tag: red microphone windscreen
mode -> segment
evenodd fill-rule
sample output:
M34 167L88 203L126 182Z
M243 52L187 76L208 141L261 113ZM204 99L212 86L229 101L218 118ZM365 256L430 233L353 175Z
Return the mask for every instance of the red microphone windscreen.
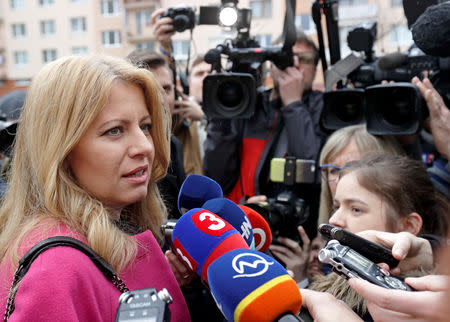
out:
M251 208L244 205L238 205L244 212L248 218L253 228L253 234L255 242L255 250L262 252L268 249L272 242L272 235L270 227L268 223L263 216L256 211Z

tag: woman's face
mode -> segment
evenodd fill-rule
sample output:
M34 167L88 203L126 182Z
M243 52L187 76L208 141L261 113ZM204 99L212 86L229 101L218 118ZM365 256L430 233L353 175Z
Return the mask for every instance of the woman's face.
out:
M352 139L345 148L338 153L334 158L330 160L329 164L333 164L341 168L347 164L353 161L361 160L361 153L355 141ZM332 198L336 192L336 188L338 180L337 179L332 181L328 181L328 184Z
M81 138L70 154L68 159L70 167L76 179L81 186L100 201L108 208L120 211L123 207L141 200L146 196L155 152L150 132L152 121L146 105L142 89L135 85L117 81L112 87L108 102Z
M387 225L386 204L380 197L364 188L359 184L356 176L357 172L352 172L341 177L337 185L336 193L334 198L333 205L335 211L329 221L330 224L341 227L353 233L356 233L365 230L391 231Z

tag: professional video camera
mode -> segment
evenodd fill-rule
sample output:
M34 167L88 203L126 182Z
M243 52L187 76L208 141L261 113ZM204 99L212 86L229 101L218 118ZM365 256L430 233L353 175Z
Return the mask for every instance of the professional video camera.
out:
M237 9L236 5L238 1L222 0L222 7L200 7L200 13L199 24L216 24L229 29L234 28L239 33L235 39L229 40L213 49L209 50L205 56L205 61L211 64L217 74L209 75L203 81L203 108L209 119L219 118L249 118L254 112L257 96L257 88L262 85L262 63L268 60L272 61L278 68L283 69L293 65L292 47L295 42L295 26L294 21L295 1L286 0L286 13L283 34L284 45L261 48L256 40L250 37L249 28L250 30L251 13L250 9ZM222 69L222 57L227 57L228 65L227 69ZM209 17L219 17L215 21ZM211 12L218 12L214 16ZM225 9L228 14L224 14Z
M326 86L327 90L324 94L324 107L321 118L321 125L328 130L335 130L348 125L366 123L368 132L375 135L386 135L413 134L420 130L422 122L428 116L428 111L418 89L409 82L415 76L421 77L424 71L433 71L429 76L431 81L447 103L450 102L450 58L444 58L427 55L414 46L406 53L395 53L376 58L373 53L373 45L376 38L376 22L371 25L358 27L349 32L347 39L348 46L354 51L364 52L363 58L356 58L353 54L335 63L326 73ZM337 82L336 75L340 77L339 81L346 79L352 88L344 88L340 85L336 91L329 90ZM393 84L379 85L383 80L398 82Z
M306 184L315 182L315 161L298 159L294 157L288 157L284 158L272 158L270 168L270 180L273 182L278 182L283 184L284 190L274 198L268 198L267 202L253 203L245 204L261 214L267 221L271 229L274 239L280 236L289 238L296 241L301 242L298 232L297 227L306 222L309 216L309 208L303 199L299 198L294 190L294 184Z

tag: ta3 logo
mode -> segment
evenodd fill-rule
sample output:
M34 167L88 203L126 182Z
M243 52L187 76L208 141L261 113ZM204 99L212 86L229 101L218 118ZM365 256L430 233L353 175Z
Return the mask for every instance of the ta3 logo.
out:
M204 210L200 210L192 215L192 220L194 224L198 229L207 234L215 236L220 236L224 233L230 230L235 229L231 225L220 217L211 212Z
M274 264L274 262L268 260L262 256L257 254L251 253L243 253L234 257L232 261L232 267L238 274L233 276L233 280L235 278L250 277L254 277L262 275L267 272L269 266Z

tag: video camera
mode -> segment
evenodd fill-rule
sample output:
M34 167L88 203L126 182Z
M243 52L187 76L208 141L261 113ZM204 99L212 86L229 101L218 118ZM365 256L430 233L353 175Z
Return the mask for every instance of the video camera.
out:
M327 130L335 130L350 125L366 123L368 132L375 135L389 135L412 134L419 132L422 123L428 115L428 110L417 88L409 82L415 76L422 77L423 71L433 71L429 76L430 80L446 102L450 102L450 58L443 58L426 55L419 49L413 47L406 53L395 53L376 58L373 53L373 45L376 38L376 22L371 25L358 27L349 32L347 39L348 46L354 51L364 52L363 59L358 60L351 55L346 58L335 63L327 73L325 77L327 82L327 76L339 74L341 78L345 78L352 87L345 88L341 87L334 91L330 89L335 83L333 77L328 77L331 82L326 84L327 90L324 94L324 107L321 117L321 126ZM379 85L383 80L398 82L393 84Z

